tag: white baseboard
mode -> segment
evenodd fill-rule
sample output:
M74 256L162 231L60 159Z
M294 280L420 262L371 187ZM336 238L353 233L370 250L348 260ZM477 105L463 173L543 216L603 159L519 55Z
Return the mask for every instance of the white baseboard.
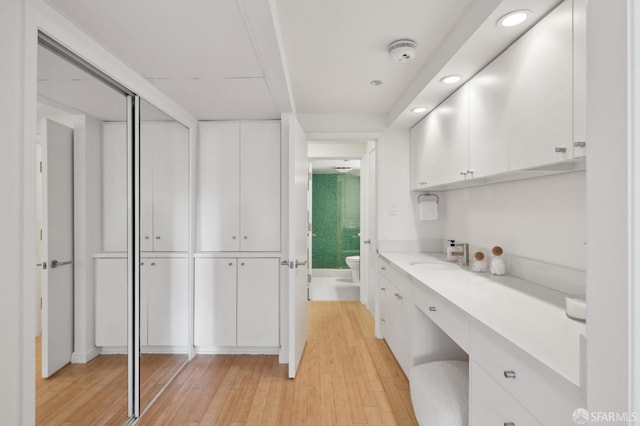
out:
M71 363L82 364L86 363L90 361L96 357L102 352L97 348L95 347L90 350L85 352L73 352L71 356Z
M233 346L225 347L212 347L196 346L196 353L206 355L241 355L239 354L248 355L280 355L280 347L231 347Z

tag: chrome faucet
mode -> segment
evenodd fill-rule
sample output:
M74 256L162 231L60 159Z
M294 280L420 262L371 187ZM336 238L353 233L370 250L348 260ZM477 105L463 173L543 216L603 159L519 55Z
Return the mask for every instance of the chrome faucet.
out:
M453 255L460 256L460 258L462 266L468 266L469 264L469 244L467 243L461 243L459 244L455 244L455 247L460 247L462 251L452 251L451 254Z

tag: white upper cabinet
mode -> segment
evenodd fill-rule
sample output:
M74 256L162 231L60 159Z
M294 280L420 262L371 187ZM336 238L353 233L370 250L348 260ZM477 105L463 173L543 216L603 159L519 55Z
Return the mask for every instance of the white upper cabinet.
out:
M281 171L280 167L281 159L281 151L280 122L241 123L241 163L240 184L241 250L246 251L280 251Z
M200 122L199 167L199 237L200 251L280 251L281 189L280 170L281 156L280 121L243 123L219 122Z
M103 197L102 201L103 215L103 251L108 252L127 252L127 246L127 152L127 139L126 124L117 122L103 123L102 134L102 171L103 177L102 181Z
M457 91L437 107L411 130L411 188L416 190L456 183L460 181L540 167L585 156L586 87L585 68L585 0L566 0ZM514 178L523 176L513 173Z
M577 158L586 156L586 65L586 0L573 0L573 68L574 114L573 157Z
M141 156L140 160L141 186L140 212L141 218L141 247L143 251L167 252L188 250L189 232L189 149L188 130L175 122L143 122L141 126ZM103 219L104 252L127 252L127 150L126 125L122 123L104 123L103 128Z
M501 140L506 139L509 149L509 170L518 170L571 159L573 142L572 11L572 2L564 2L554 10L487 67L485 76L495 82L493 101L484 106L490 110L487 118L493 122L496 130L495 137Z
M469 171L468 143L469 139L468 85L464 85L443 102L435 109L418 125L417 134L412 135L412 156L416 162L414 169L416 170L415 189L463 180Z

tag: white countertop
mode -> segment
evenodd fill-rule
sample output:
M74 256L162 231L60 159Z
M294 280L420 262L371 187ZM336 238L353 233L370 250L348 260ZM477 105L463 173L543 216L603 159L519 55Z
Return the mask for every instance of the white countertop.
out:
M580 334L586 334L586 323L570 319L565 315L564 294L512 276L495 276L488 273L478 273L444 260L444 256L440 254L410 253L379 253L382 257L460 308L476 320L482 323L514 344L574 384L580 387ZM414 262L435 262L456 265L449 269L434 269Z

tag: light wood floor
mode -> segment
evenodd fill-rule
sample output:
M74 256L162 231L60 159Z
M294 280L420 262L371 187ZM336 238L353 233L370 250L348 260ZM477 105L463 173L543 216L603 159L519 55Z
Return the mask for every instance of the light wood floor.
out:
M41 378L41 340L37 337L36 344L36 424L41 425L122 425L127 419L127 355L101 355L86 364L69 364L46 380ZM145 354L141 356L141 406L146 407L159 390L165 385L183 363L185 359L185 355Z
M175 379L140 421L142 425L175 425L179 424L224 425L296 425L312 424L335 425L417 425L410 400L408 381L384 341L375 339L371 314L358 302L309 302L309 334L307 344L296 380L287 379L287 366L278 364L277 356L197 356Z

